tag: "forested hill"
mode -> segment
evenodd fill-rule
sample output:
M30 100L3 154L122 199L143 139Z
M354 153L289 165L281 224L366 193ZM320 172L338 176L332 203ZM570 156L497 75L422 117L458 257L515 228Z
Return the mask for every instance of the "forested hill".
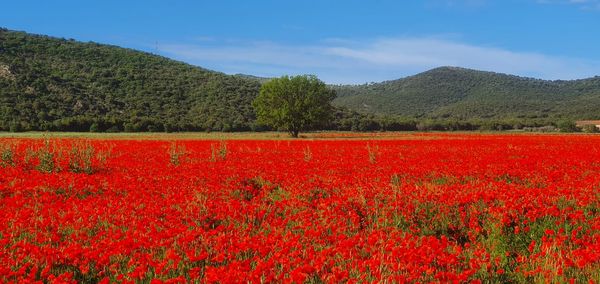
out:
M48 130L53 131L238 131L259 129L251 103L257 95L261 84L269 79L247 75L227 75L148 53L114 46L80 42L0 29L0 131ZM492 122L491 128L500 128L553 123L559 119L600 119L600 77L570 81L546 81L452 67L443 67L398 80L358 86L333 86L339 95L334 104L339 106L327 128L342 130L419 130L419 122L435 120L431 129L478 129Z
M452 67L441 67L416 75L397 80L373 84L353 86L336 86L339 95L334 104L359 111L373 113L444 119L449 118L462 120L477 119L534 118L544 118L595 119L600 118L600 77L569 81L550 81L520 77L510 75Z
M211 71L148 53L113 46L80 42L0 29L0 130L10 130L129 131L227 130L249 130L253 128L255 119L251 103L259 91L260 82L239 76L231 76Z

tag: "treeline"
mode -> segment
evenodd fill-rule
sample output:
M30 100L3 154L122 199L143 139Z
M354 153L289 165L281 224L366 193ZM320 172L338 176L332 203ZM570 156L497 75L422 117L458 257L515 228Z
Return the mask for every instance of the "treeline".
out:
M34 122L23 121L25 120L5 122L0 123L0 131L20 132L27 131L52 131L75 132L174 132L197 131L205 131L209 132L214 131L232 132L237 131L257 131L266 130L265 127L257 125L254 123L237 122L230 123L219 121L210 121L206 123L182 122L172 119L168 119L164 120L150 117L139 117L129 120L125 120L118 118L96 118L88 116L74 116L50 121Z
M563 131L572 132L579 131L574 121L564 119L560 120L550 119L513 119L491 120L470 120L464 121L449 119L417 119L408 117L392 116L381 116L361 113L342 108L335 108L335 112L329 122L325 124L323 130L350 131L368 132L373 131L492 131L515 130L548 131ZM22 121L0 122L0 131L20 132L25 131L54 131L77 132L190 132L195 131L210 132L215 131L220 132L265 131L276 130L253 121L230 124L218 121L202 124L196 124L189 122L182 123L172 119L159 119L148 117L139 117L129 120L108 117L102 118L96 118L88 116L76 116L55 120L51 122L45 121L38 124Z
M137 117L131 120L124 120L117 118L96 118L88 116L74 116L51 121L33 122L22 121L24 120L7 122L3 121L0 124L0 131L20 132L29 131L51 131L74 132L177 132L210 131L231 132L258 131L270 130L268 127L256 124L254 121L246 122L236 122L230 123L217 120L208 121L205 123L196 123L189 121L182 122L175 119L164 119L148 117Z
M477 119L467 120L445 119L431 119L427 118L421 119L389 115L385 116L381 116L361 113L342 108L336 108L336 112L332 121L327 128L329 130L352 131L494 131L517 130L543 132L551 132L555 131L570 132L576 132L580 131L591 132L596 132L597 129L593 127L586 127L579 129L576 125L575 121L568 119L557 119L553 118L535 119L520 119L516 118L498 119Z

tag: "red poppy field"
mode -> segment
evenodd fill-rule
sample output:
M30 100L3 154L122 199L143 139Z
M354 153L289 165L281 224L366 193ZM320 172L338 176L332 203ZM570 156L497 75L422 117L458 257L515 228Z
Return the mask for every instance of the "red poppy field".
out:
M314 140L204 140L50 139L0 138L0 282L30 282L49 283L80 282L258 283L271 282L319 283L370 282L598 282L600 278L600 136L560 135L413 134L404 137L357 140L340 139Z

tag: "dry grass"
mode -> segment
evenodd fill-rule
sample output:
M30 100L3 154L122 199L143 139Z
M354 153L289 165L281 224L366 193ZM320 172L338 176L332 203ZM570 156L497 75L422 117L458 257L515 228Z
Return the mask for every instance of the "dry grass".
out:
M25 138L38 139L61 138L109 139L113 140L299 140L291 137L286 132L235 132L231 133L213 132L209 133L201 132L165 133L99 133L77 132L24 132L20 133L4 132L0 132L0 138ZM367 140L371 139L382 140L425 140L448 139L467 139L471 137L475 138L481 135L500 135L504 136L509 135L582 135L579 133L568 134L562 133L537 133L512 131L506 132L393 132L359 132L337 131L320 131L318 132L311 132L301 133L299 139L320 140Z

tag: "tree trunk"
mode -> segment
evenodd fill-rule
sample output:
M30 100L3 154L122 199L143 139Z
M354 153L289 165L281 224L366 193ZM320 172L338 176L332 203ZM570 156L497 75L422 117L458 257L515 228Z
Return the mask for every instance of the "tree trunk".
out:
M299 130L290 130L290 135L294 138L298 138L299 132Z

